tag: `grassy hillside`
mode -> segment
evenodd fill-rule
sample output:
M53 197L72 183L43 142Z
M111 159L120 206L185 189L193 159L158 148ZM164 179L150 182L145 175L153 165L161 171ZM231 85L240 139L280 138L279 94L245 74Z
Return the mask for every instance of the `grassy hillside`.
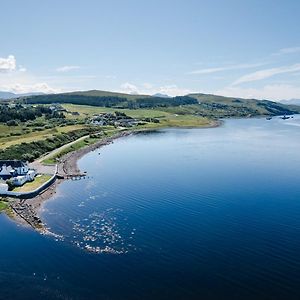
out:
M66 95L78 95L82 96L82 95L86 96L97 97L118 97L125 98L129 100L134 100L138 98L143 98L152 97L148 95L135 95L123 93L113 92L97 90L90 90L88 91L78 91L67 93L63 93Z
M194 98L198 100L199 105L195 106L191 108L188 107L184 108L190 111L194 111L198 114L203 115L209 117L248 117L264 115L288 115L293 114L300 113L300 107L287 105L281 103L265 100L247 99L221 96L205 94L190 94L189 96Z
M179 96L171 98L159 97L155 97L140 95L134 95L115 93L99 91L93 90L95 91L79 92L67 93L44 95L30 96L22 98L24 103L31 104L40 104L63 103L68 103L80 105L85 105L105 107L126 108L132 109L149 108L164 107L168 107L192 104L197 104L197 99L187 96Z
M170 111L154 109L118 109L118 111L121 111L132 118L136 118L141 120L145 118L155 118L160 120L160 123L156 124L152 123L147 124L145 127L149 128L153 127L157 128L162 127L201 127L210 126L215 123L207 118L194 114L190 113L186 114L178 114ZM86 106L82 105L64 104L63 107L69 112L76 112L80 114L75 117L81 119L90 118L95 114L108 113L114 113L117 109L111 108ZM72 115L67 114L67 118L72 118ZM143 126L138 127L142 128ZM174 108L175 110L178 108Z
M274 102L266 100L246 99L197 93L181 97L166 98L143 95L133 95L95 90L89 91L81 91L69 93L47 95L31 96L25 98L27 103L37 104L63 103L67 104L84 105L122 109L155 109L181 115L185 115L189 114L212 118L241 117L287 115L300 113L300 107L293 105L286 105L282 103Z

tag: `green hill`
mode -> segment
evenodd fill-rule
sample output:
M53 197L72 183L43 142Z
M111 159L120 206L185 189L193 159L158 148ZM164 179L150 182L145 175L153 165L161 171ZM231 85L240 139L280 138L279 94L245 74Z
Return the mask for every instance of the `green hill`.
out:
M138 95L122 93L105 91L97 90L90 90L88 91L78 91L66 93L62 93L65 95L78 95L82 96L101 97L116 97L125 98L129 100L134 100L138 98L143 98L152 97L148 95Z
M293 114L300 113L300 106L291 105L287 105L277 102L266 100L248 99L232 97L228 97L209 94L204 94L199 93L195 94L189 94L189 96L198 100L199 104L197 109L198 113L206 116L221 117L235 117L233 116L241 117L265 115L289 115Z
M80 91L68 93L29 96L20 98L30 104L40 104L63 103L104 107L133 109L148 108L154 109L156 108L178 114L190 114L214 118L263 116L288 115L300 113L300 106L292 105L287 105L282 103L265 100L247 99L198 93L168 98L145 95L133 95L129 94L112 92L95 90L89 91Z
M134 95L118 93L99 91L94 90L92 91L82 92L78 92L55 94L41 95L25 97L20 100L22 100L29 104L40 104L63 103L67 103L81 105L85 105L105 107L126 108L132 109L147 108L165 107L169 107L192 104L196 104L198 103L197 99L187 96L179 96L171 98L159 97L154 97L146 95Z

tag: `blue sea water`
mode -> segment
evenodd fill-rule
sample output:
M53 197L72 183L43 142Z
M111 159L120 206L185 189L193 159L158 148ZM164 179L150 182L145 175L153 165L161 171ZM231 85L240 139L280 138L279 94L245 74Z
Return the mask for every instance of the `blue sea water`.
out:
M59 185L56 195L45 203L40 217L59 238L43 236L32 230L17 225L1 213L0 218L0 299L269 299L300 299L300 117L295 115L294 119L284 120L275 117L270 121L262 119L227 120L220 128L202 129L168 129L150 133L142 133L117 140L113 144L87 154L78 162L82 171L87 171L88 179L67 181Z

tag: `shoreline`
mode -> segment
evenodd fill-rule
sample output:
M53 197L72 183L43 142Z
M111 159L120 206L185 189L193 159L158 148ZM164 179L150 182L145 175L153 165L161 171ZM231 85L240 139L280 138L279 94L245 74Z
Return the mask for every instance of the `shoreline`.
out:
M59 175L56 179L51 185L36 196L35 197L24 200L23 204L24 203L30 207L34 214L33 217L38 217L40 220L40 215L44 203L56 194L58 185L66 180L70 180L62 177L67 177L68 174L79 175L81 174L78 166L78 162L83 156L104 146L110 145L114 140L134 134L137 134L141 132L154 131L171 128L182 129L190 129L195 128L202 129L215 128L221 126L224 122L221 120L213 120L210 125L205 126L201 127L188 127L190 126L182 127L167 127L145 128L141 129L125 130L118 133L110 137L102 139L93 144L87 146L78 150L73 151L68 153L61 157L57 165L57 175ZM21 216L14 212L13 216L10 216L14 221L21 225L26 226L30 226L36 230L43 234L53 234L44 226L43 222L41 227L36 227L31 225L28 221L24 220ZM12 202L20 201L21 204L22 199L13 199Z

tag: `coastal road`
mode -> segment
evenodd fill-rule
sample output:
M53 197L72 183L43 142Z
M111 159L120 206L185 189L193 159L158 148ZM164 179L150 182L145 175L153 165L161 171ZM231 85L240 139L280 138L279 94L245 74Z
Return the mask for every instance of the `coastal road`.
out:
M66 144L60 147L53 150L45 155L42 156L33 162L28 165L39 173L48 174L54 175L56 169L55 165L46 165L42 163L43 160L48 159L57 154L63 150L71 146L76 143L85 139L89 137L89 135L84 135L86 136L81 137L76 140ZM99 133L94 133L97 134Z
M45 155L40 157L40 158L36 160L37 162L41 163L43 160L51 158L53 156L63 150L76 143L89 137L89 135L86 135L76 140L62 146L53 150Z
M60 147L55 149L43 156L42 156L33 162L29 164L29 167L34 169L38 172L36 173L47 174L53 175L54 174L56 170L56 166L54 165L46 165L42 163L43 160L51 158L53 155L57 154L61 151L76 143L89 137L89 135L86 135L76 140L64 145Z

